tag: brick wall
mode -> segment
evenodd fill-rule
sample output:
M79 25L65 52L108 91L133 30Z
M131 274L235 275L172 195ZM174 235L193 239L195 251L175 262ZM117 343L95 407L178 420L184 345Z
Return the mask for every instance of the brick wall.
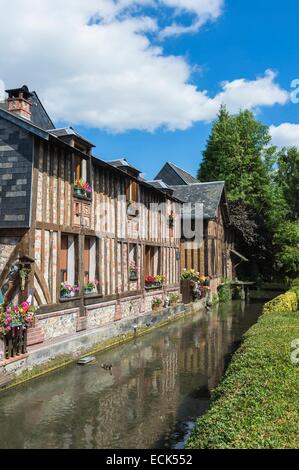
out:
M32 170L33 138L26 132L20 129L14 125L3 120L0 123L0 228L29 227L30 221L31 190Z

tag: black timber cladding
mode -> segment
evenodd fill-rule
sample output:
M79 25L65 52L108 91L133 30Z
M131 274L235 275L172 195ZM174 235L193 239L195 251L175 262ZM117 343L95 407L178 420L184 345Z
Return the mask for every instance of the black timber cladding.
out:
M30 225L31 201L32 168L33 148L33 136L28 132L6 120L0 119L0 228L28 228Z

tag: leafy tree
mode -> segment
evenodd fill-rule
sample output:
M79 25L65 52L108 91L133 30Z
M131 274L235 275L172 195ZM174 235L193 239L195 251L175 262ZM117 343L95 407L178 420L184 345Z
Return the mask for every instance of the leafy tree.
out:
M288 207L285 209L289 212L286 215L292 220L299 220L299 153L298 148L292 147L287 149L283 149L278 153L277 164L278 168L277 173L277 184L281 191Z
M279 226L274 236L274 244L277 248L276 261L278 270L284 274L292 278L298 277L299 269L299 222L298 220L294 222L287 222Z
M257 121L251 111L243 111L234 116L230 115L223 105L214 124L205 150L203 154L203 160L198 173L198 179L202 181L225 180L228 193L229 201L242 201L250 204L259 212L265 210L269 203L269 190L270 180L267 171L266 163L273 149L267 147L271 139L267 126Z

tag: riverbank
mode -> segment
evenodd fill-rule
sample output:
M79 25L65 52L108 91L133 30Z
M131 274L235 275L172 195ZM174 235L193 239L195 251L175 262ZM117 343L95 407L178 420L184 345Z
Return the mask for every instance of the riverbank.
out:
M213 403L209 411L199 419L195 428L187 444L187 448L208 449L274 449L299 448L298 436L299 430L299 368L292 364L291 357L291 342L299 337L299 312L291 313L272 313L263 315L257 324L249 330L240 349L235 355L222 382L213 395Z
M27 354L21 357L17 357L9 361L0 362L0 392L68 365L76 361L80 358L121 345L143 335L174 321L176 321L186 316L194 314L206 308L206 301L204 300L188 305L179 304L175 307L166 308L156 312L151 311L138 317L133 317L118 321L103 327L84 332L74 335L68 335L55 341L51 341L47 344L29 347Z

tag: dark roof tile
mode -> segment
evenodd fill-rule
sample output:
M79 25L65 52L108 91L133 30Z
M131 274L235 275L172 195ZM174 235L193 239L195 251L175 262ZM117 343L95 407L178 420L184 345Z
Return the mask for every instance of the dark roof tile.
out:
M179 199L185 202L190 203L199 203L203 204L204 208L204 219L212 219L216 217L218 208L224 191L225 183L223 182L213 182L209 183L200 183L188 185L184 186L185 185L171 186L174 191L174 196Z

